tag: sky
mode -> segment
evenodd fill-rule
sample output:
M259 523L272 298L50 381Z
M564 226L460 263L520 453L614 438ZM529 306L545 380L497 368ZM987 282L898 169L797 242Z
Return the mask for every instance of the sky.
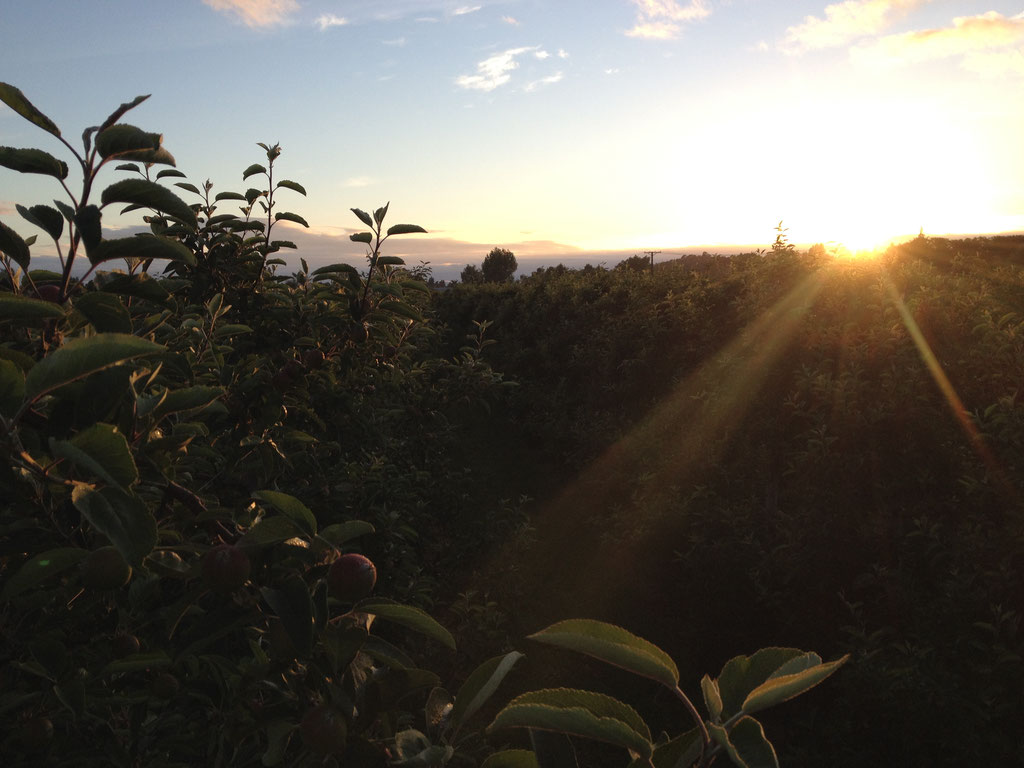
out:
M731 245L770 246L780 219L793 242L862 248L914 234L986 234L1024 229L1024 2L915 0L558 0L45 0L5 1L0 4L0 79L17 87L72 140L137 94L153 95L122 120L164 134L164 143L192 184L212 180L216 191L245 191L242 170L266 159L257 142L282 145L275 173L304 185L308 196L282 191L279 200L311 225L286 232L313 261L361 259L363 249L347 235L363 228L349 208L372 209L391 201L388 223L418 223L432 234L389 240L387 252L441 268L479 262L493 246L556 261L593 254L658 249L669 255ZM53 179L0 169L0 219L26 236L37 231L15 213L14 204L48 203L63 193ZM36 147L71 160L59 142L0 103L0 146ZM113 229L139 223L107 211L103 225ZM102 178L109 183L124 175L110 168Z

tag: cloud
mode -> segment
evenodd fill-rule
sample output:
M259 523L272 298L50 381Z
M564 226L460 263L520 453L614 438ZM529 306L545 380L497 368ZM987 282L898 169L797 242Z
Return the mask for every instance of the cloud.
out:
M510 16L502 16L501 21L512 26L520 26L520 22L516 19Z
M235 17L249 27L264 27L287 23L289 14L297 10L299 6L297 0L202 0L205 4L215 10Z
M456 84L462 88L489 92L511 80L511 72L519 67L516 57L528 52L536 50L536 47L519 47L521 48L510 49L477 63L477 74L459 76L456 80Z
M457 8L452 11L452 16L457 16L470 14L475 12L480 11L482 6L476 5L478 6L462 6Z
M561 71L554 74L531 82L524 86L523 90L527 92L531 92L543 85L556 83L562 80L564 75Z
M1008 18L994 11L975 16L954 18L951 27L921 30L883 37L871 43L853 48L850 55L860 63L888 65L912 64L947 58L960 58L963 66L970 71L991 76L1024 75L1024 14Z
M562 59L566 59L569 58L570 54L566 51L563 49L559 49L557 53L557 56Z
M407 41L404 36L396 38L382 41L384 45L396 47L404 47Z
M549 58L551 55L550 53L544 50L538 50L534 52L534 55L537 59L542 60Z
M795 53L843 46L857 39L878 34L915 7L924 4L932 0L847 0L825 7L825 19L807 15L802 24L787 28L785 39L781 47L786 52Z
M321 31L325 30L331 27L347 25L349 23L348 19L332 14L323 14L316 19L314 23L319 27Z
M637 17L634 27L626 32L627 36L649 39L673 39L678 36L681 24L699 20L711 15L709 0L691 0L687 3L682 3L677 0L631 0L638 8Z

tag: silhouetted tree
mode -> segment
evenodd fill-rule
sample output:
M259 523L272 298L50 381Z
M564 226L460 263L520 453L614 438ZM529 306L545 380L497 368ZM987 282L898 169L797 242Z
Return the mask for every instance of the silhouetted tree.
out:
M635 255L620 262L614 269L618 271L630 271L643 272L650 271L651 263L649 258L645 256Z
M467 265L460 274L460 281L464 284L480 284L484 282L484 275L476 265Z
M482 265L483 282L511 282L514 274L517 269L517 262L513 253L509 250L495 247L485 258Z

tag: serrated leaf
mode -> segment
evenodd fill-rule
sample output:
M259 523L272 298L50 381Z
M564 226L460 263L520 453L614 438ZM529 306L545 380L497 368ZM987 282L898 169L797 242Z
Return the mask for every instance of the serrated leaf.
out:
M279 240L271 241L270 246L276 250L282 248L297 249L297 245L292 241Z
M186 182L177 182L173 185L198 195L202 194L198 188L194 185L190 183Z
M374 211L373 217L378 227L382 224L383 219L385 218L390 205L389 201L388 203Z
M102 236L101 212L98 206L90 204L75 211L74 216L74 222L83 243L89 252L101 242Z
M425 612L415 607L404 605L380 598L373 598L361 602L354 606L353 612L373 614L378 618L387 620L406 627L437 641L454 650L456 646L454 638L447 630Z
M803 655L801 650L793 648L770 647L759 650L749 657L741 655L730 659L723 667L717 681L723 704L722 717L727 720L740 712L743 702L752 691L764 682L779 668L791 659Z
M330 525L320 531L319 536L331 544L337 547L359 536L371 534L375 532L374 526L367 522L356 520Z
M127 309L119 299L113 294L100 292L89 292L78 298L75 302L74 308L82 314L94 327L97 331L102 332L131 333L132 329L131 317Z
M68 174L68 168L67 164L43 150L28 148L17 148L0 146L0 166L22 173L46 175L65 180Z
M475 669L458 691L450 717L453 733L457 734L466 720L472 717L493 694L518 660L525 656L521 653L513 651L504 655L495 657L486 661Z
M513 749L494 753L487 757L479 768L540 768L533 750Z
M400 257L392 256L380 256L373 262L377 265L384 265L388 266L397 265L405 265L405 260Z
M790 674L774 675L755 689L747 696L742 705L742 710L750 714L790 699L811 689L830 676L848 660L848 654L835 661L823 664L819 663Z
M88 550L77 548L59 548L44 552L33 557L23 564L17 571L7 578L3 590L0 594L0 601L7 601L70 568L77 564L89 554Z
M215 201L230 200L247 201L246 197L240 193L226 191L228 192L221 192L216 194L214 199Z
M259 490L252 493L253 498L259 499L279 511L298 525L300 529L309 536L315 535L317 531L317 523L315 515L300 500L288 494L271 490Z
M295 191L305 196L307 193L303 186L294 181L286 180L282 180L277 183L276 187L281 187Z
M115 170L122 171L128 171L137 173L141 172L138 166L133 163L123 163L115 166ZM161 178L161 174L157 174L157 179ZM181 174L182 176L185 174Z
M415 233L428 233L425 229L417 225L403 224L395 224L386 231L388 236Z
M157 173L156 178L158 180L171 177L178 178L186 178L186 174L179 170L173 168L169 169L163 169Z
M156 545L158 536L156 521L146 506L136 495L109 486L99 490L78 483L72 491L72 503L93 527L108 538L129 564L137 568Z
M372 228L374 225L373 221L369 214L362 210L357 208L351 208L350 210L367 226Z
M254 163L244 170L242 178L244 180L248 178L253 175L261 173L266 173L266 169L262 164Z
M18 88L4 82L0 82L0 99L20 115L34 124L56 137L61 137L60 131L56 125L30 102Z
M309 227L308 223L300 215L290 212L280 212L275 214L275 221L280 221L282 220L297 223L307 228Z
M369 245L372 241L373 235L369 232L364 232L360 233L355 233L350 235L350 240L354 242L361 242Z
M30 260L30 255L29 246L21 236L8 226L0 222L0 251L6 255L19 265L23 270L28 271Z
M701 737L696 727L679 736L656 747L650 761L657 768L689 768L694 765L700 756L702 744ZM650 768L650 764L638 758L631 762L628 768Z
M95 477L99 478L108 484L126 489L138 480L138 471L126 438L114 425L98 423L92 425L73 437L70 441L52 441L51 448L55 457L66 460Z
M67 222L72 223L74 222L75 214L75 210L65 202L55 199L53 201L55 206L62 214Z
M140 151L155 151L161 148L162 136L157 133L146 132L133 125L125 124L113 124L96 134L95 144L96 150L102 158L121 157L128 153Z
M11 320L25 324L33 325L45 320L55 320L65 316L65 311L62 306L48 301L7 293L0 293L0 320Z
M196 226L196 215L192 208L167 188L146 179L125 179L115 183L104 189L101 195L101 201L105 205L117 202L144 206L172 216L192 226Z
M263 598L280 619L298 654L302 657L308 657L312 650L313 638L313 604L307 585L299 576L293 576L285 581L279 590L266 587L260 589Z
M98 130L102 131L110 127L126 113L148 99L150 94L137 96L130 102L123 103L108 116L101 125Z
M130 237L104 240L90 250L88 256L91 263L96 264L113 260L132 258L148 260L157 259L182 262L193 266L197 263L194 253L179 242L170 238L143 233Z
M779 768L775 750L764 734L761 724L752 717L744 716L727 732L725 728L716 724L709 724L709 733L716 742L721 745L735 765L739 768Z
M648 726L632 708L612 697L594 692L563 688L532 691L515 698L499 712L486 731L512 727L523 727L557 732L589 738L617 745L647 758L654 753Z
M163 353L166 347L148 340L125 334L98 334L94 336L73 339L38 362L29 372L26 378L26 397L32 401L53 390L83 378L98 371L139 357Z
M651 678L673 689L679 684L679 674L675 663L668 655L654 644L635 635L620 627L602 622L584 619L561 621L528 637L532 640L577 651L643 676Z
M117 156L124 159L140 161L149 165L156 164L164 164L172 166L176 164L173 156L165 148L161 147L155 150L141 150L121 152Z
M64 217L57 209L44 205L37 205L26 208L16 203L16 209L24 219L44 230L53 240L58 240L63 233Z

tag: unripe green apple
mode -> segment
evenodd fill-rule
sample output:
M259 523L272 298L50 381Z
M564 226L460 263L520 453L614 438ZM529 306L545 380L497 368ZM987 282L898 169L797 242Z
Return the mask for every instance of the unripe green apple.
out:
M360 554L350 553L341 556L331 564L327 577L327 583L330 594L342 602L353 603L366 597L371 593L375 585L377 576L376 567L370 559Z
M230 544L220 544L208 551L204 556L202 562L202 572L204 580L211 590L224 594L232 592L243 585L248 580L251 569L251 564L247 555L237 546Z
M86 556L81 565L82 584L87 588L94 590L110 590L120 588L128 582L132 574L132 568L114 546L105 546L91 552Z
M341 752L345 747L347 739L347 724L342 713L331 706L322 704L315 707L306 712L300 724L300 732L305 743L315 752L319 754L336 754Z

